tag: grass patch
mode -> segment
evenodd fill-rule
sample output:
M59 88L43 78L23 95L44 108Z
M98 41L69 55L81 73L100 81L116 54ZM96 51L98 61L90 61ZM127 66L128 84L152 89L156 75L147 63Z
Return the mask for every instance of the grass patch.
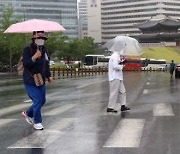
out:
M172 59L173 60L174 60L175 63L180 63L180 48L176 47L150 47L148 48L144 48L144 52L140 57L146 58L150 59L149 58L160 59L164 59L168 62L166 63L170 63Z

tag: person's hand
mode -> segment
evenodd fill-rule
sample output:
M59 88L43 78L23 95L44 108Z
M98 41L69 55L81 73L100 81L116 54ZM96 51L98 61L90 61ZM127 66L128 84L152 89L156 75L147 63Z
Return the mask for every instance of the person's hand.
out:
M49 83L52 83L54 79L52 78L54 77L49 77L48 80Z
M37 50L35 54L33 55L32 59L35 60L41 57L41 53L40 50Z

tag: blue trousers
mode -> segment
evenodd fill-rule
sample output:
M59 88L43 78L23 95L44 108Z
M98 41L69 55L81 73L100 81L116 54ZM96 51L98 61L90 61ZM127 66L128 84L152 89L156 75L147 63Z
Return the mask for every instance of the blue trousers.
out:
M46 86L44 85L39 87L35 86L32 86L25 84L25 88L28 95L32 100L33 102L29 109L26 112L26 113L29 117L34 118L34 122L35 124L40 123L42 122L41 111L42 106L45 104L46 100L45 94L46 92Z

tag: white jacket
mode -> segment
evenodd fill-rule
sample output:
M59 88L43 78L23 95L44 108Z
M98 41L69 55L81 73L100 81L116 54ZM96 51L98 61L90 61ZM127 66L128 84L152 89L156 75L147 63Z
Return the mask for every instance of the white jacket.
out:
M123 80L123 75L122 68L123 70L123 65L118 64L121 62L120 53L116 52L114 52L111 56L109 60L108 71L108 73L109 81L113 81L114 79Z

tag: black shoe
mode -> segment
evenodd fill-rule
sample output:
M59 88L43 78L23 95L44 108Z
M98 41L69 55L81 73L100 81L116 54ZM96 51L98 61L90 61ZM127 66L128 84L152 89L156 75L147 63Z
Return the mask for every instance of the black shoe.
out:
M118 111L111 108L107 108L107 112L110 112L117 113Z
M130 108L125 106L126 105L122 105L121 107L121 111L125 111L130 110Z

